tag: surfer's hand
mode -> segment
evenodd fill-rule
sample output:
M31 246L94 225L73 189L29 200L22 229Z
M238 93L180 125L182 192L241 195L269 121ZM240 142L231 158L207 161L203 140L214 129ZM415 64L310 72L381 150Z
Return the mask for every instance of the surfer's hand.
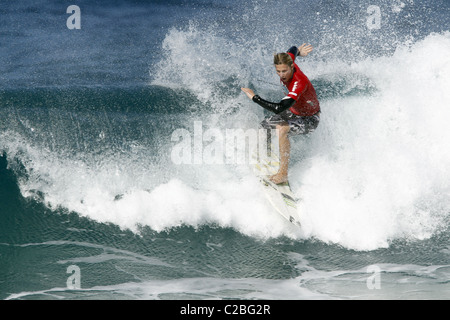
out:
M250 99L254 98L252 97L256 95L255 94L254 91L248 88L241 88L241 89Z
M313 49L312 45L304 43L299 48L298 46L299 55L303 57L307 56Z

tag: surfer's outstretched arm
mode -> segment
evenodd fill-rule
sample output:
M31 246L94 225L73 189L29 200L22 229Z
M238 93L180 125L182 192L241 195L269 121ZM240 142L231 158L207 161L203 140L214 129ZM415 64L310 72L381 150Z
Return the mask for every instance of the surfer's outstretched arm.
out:
M281 102L277 103L267 101L263 99L258 95L254 95L252 99L255 102L265 109L275 113L276 114L278 114L288 109L294 105L295 101L295 100L289 97L286 97L281 100Z
M258 104L262 107L268 110L277 114L282 112L288 109L294 105L295 101L295 100L289 97L284 98L278 103L271 102L263 99L259 96L254 94L253 90L252 90L248 88L241 88L242 91L253 101Z

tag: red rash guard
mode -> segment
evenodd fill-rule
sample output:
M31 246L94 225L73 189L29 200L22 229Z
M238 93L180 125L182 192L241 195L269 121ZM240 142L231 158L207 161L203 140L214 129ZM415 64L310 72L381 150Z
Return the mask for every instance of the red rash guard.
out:
M311 116L315 114L320 111L320 105L314 88L310 81L307 77L294 62L294 72L293 76L290 81L286 82L281 81L283 84L289 91L288 96L296 101L294 105L290 109L291 112L297 115L302 116ZM295 55L289 51L288 53L295 62Z

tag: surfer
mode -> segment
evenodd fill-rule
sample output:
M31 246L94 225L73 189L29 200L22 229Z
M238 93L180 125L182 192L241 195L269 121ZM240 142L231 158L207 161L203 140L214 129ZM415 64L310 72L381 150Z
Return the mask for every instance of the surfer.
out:
M275 114L265 119L261 122L261 126L266 129L277 129L279 140L280 165L279 170L276 174L270 177L270 180L276 184L281 184L288 181L288 169L290 153L290 145L289 136L310 133L316 129L320 120L320 107L315 90L310 81L297 65L294 60L298 56L306 57L313 50L312 45L303 44L299 47L292 46L286 53L279 53L274 55L274 63L276 71L284 87L288 90L288 94L278 103L270 102L263 99L252 90L248 88L240 88L251 100Z

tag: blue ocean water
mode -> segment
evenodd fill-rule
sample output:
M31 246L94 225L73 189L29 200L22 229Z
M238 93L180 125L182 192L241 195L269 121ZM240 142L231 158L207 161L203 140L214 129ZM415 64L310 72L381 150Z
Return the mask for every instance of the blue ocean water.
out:
M0 3L0 299L291 299L450 299L450 159L448 126L450 95L450 3L444 0L420 1L273 1L76 1L72 3L40 0ZM318 91L322 109L321 124L311 136L293 139L289 179L294 193L301 199L299 207L303 227L299 230L275 214L260 191L248 163L207 162L211 146L228 146L221 140L229 129L253 130L267 114L239 91L243 85L274 101L284 96L272 64L272 54L306 42L314 45L314 52L297 62ZM180 141L176 131L187 135L191 163L174 161L174 150ZM80 29L68 29L73 12L66 13L70 4L79 6Z

